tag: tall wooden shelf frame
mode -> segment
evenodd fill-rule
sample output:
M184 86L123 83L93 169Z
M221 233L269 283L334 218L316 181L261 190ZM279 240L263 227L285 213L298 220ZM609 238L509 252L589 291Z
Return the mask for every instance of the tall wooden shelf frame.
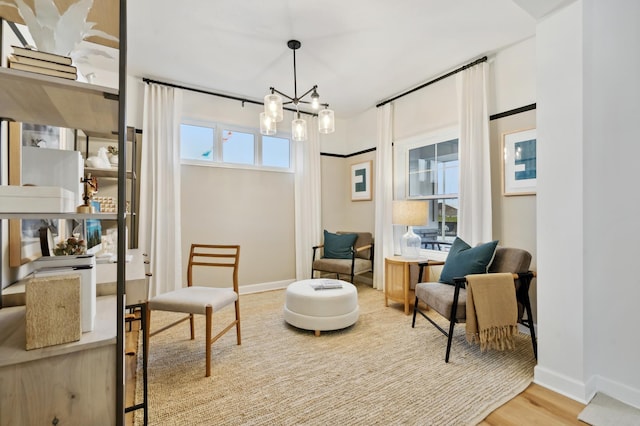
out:
M0 91L4 100L0 103L0 121L12 121L43 124L83 130L100 134L118 134L118 164L126 164L126 99L127 39L126 0L119 0L119 84L117 90L99 86L4 68L0 68ZM124 364L125 334L125 262L117 262L117 285L115 307L115 336L105 338L106 343L115 337L115 366L107 366L109 371L115 371L115 425L122 426L125 422L125 368ZM118 204L116 216L118 233L117 255L119 259L125 259L127 245L125 228L126 224L126 203L122 202ZM0 213L0 219L42 217L107 218L99 214L92 215L67 213L42 212L38 213ZM126 167L120 167L117 174L119 200L126 200ZM15 334L13 330L2 330L3 324L11 328L10 321L3 322L1 318L4 310L10 316L15 316L16 308L0 309L0 333ZM27 355L18 351L19 362L25 362L34 357L35 351ZM59 356L69 356L74 353L73 344ZM41 358L47 358L47 352L58 353L55 349L49 351L41 350ZM87 394L87 399L100 396ZM0 249L0 257L7 255ZM109 310L113 304L108 302ZM0 289L0 301L3 294ZM88 376L94 373L86 372ZM5 359L7 363L13 361Z

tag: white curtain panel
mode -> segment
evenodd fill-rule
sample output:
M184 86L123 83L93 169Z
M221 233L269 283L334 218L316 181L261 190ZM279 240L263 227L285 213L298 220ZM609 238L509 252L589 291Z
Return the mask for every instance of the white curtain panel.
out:
M182 265L180 178L180 127L182 103L182 90L154 84L146 84L144 95L143 134L141 168L141 187L140 214L140 248L149 254L152 277L148 296L152 297L183 286Z
M379 290L384 290L384 258L393 255L394 248L392 218L393 182L393 152L392 148L393 126L393 104L389 103L377 109L377 137L375 173L376 179L374 202L375 206L375 241L373 287Z
M460 137L459 141L460 161L460 208L458 220L458 235L472 246L478 243L492 241L491 181L489 127L489 118L487 104L487 80L488 66L485 62L460 72L457 77L459 109Z
M317 117L313 117L308 124L309 136L307 141L295 142L295 229L296 251L296 280L307 279L311 277L312 256L312 247L321 243L322 236L321 221L321 169L319 136L317 131L318 125Z

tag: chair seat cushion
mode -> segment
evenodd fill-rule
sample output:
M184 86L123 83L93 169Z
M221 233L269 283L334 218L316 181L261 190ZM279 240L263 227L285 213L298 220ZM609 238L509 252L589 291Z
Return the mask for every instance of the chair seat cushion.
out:
M418 283L415 288L415 293L418 299L422 301L448 320L450 320L455 288L456 287L445 283L429 282L427 283ZM456 320L459 322L464 322L466 315L466 290L461 287L459 295L456 314Z
M234 303L238 298L237 293L229 288L218 288L195 286L182 288L159 295L153 298L148 301L149 309L154 310L159 310L197 314L205 315L207 306L211 306L215 312L230 304Z
M323 258L313 261L313 270L338 273L347 275L351 273L351 259L332 259ZM372 265L371 261L359 258L355 258L354 267L354 276L361 273L371 271Z

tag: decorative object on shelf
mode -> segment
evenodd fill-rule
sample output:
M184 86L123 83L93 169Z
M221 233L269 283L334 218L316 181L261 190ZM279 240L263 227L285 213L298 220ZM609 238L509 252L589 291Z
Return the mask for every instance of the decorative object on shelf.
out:
M57 55L70 56L76 59L93 54L105 56L106 54L96 49L89 49L77 50L79 44L88 37L95 36L117 42L118 38L100 30L94 29L96 23L87 21L87 17L93 5L93 0L80 0L70 5L62 15L53 0L35 0L33 9L22 0L15 0L15 4L0 0L0 5L16 8L26 25L38 51L51 53Z
M98 149L98 154L95 156L89 156L86 161L88 167L97 168L104 168L108 169L111 168L111 163L108 156L107 152L107 148L102 147Z
M81 182L84 183L84 192L83 196L84 204L77 207L77 213L95 213L95 208L90 204L94 194L98 191L98 183L96 178L90 175L86 178L81 178Z
M118 147L116 146L111 145L107 148L109 155L109 161L111 165L116 166L118 165Z
M55 256L81 255L86 253L87 246L85 240L79 238L79 236L72 236L63 241L57 244L53 251Z
M410 258L418 258L421 247L421 238L413 232L413 226L419 226L426 225L428 220L428 203L424 201L402 200L394 200L392 210L392 223L398 225L407 225L409 230L402 236L401 243L401 255Z
M301 42L297 40L288 40L287 45L293 52L294 88L294 96L292 97L281 92L270 86L270 93L264 97L264 112L260 114L260 125L261 133L265 135L274 135L276 132L276 123L283 120L283 105L289 104L293 104L297 110L296 117L292 122L292 139L298 141L303 141L307 139L307 122L301 118L299 107L300 103L311 105L312 109L318 110L321 105L326 108L318 112L318 130L320 133L327 134L335 131L335 120L333 110L328 109L329 105L325 103L320 103L316 85L298 97L297 88L296 63L295 51L301 47ZM302 100L308 95L310 95L310 101ZM283 103L283 97L289 100Z
M368 201L372 199L371 182L371 170L372 160L351 165L351 201Z
M536 129L526 130L503 134L503 166L502 170L503 178L503 195L507 196L514 195L536 195L537 170Z

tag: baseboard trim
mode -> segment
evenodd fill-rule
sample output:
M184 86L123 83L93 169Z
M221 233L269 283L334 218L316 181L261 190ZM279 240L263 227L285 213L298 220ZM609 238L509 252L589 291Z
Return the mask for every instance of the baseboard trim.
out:
M555 372L538 365L534 367L534 383L538 384L555 392L584 404L588 403L586 388L585 384L567 376Z
M290 284L296 280L294 279L293 279L279 281L269 282L255 284L245 285L239 287L239 291L240 295L256 293L268 291L284 289Z
M600 392L631 406L640 409L640 390L631 387L625 384L608 379L598 375L594 375L588 380L586 388L588 392L589 400L598 392Z

